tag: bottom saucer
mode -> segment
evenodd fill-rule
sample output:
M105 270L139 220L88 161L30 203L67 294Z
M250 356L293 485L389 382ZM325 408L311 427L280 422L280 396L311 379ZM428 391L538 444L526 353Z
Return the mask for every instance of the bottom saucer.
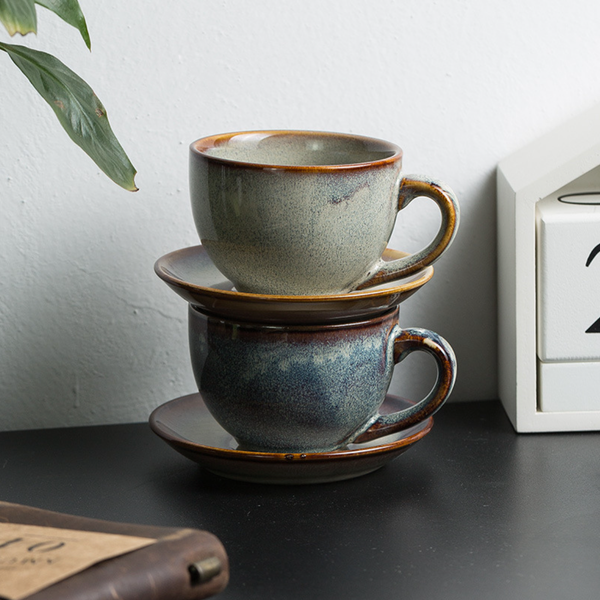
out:
M429 433L433 425L432 416L414 427L366 443L352 444L341 450L319 453L292 454L257 452L238 450L236 440L222 428L211 415L200 394L196 393L172 400L156 408L150 416L149 421L152 430L178 452L215 474L232 479L258 483L301 484L331 482L358 477L377 470L401 454ZM379 412L383 414L397 411L410 406L411 402L388 394Z

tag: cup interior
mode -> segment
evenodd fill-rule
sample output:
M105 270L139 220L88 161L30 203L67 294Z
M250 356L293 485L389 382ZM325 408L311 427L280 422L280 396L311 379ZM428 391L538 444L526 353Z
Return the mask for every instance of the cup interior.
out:
M394 144L378 139L352 135L321 132L295 131L256 131L217 135L199 140L192 145L192 150L204 155L221 160L274 167L279 166L287 166L310 167L364 164L398 159L402 153L401 149Z

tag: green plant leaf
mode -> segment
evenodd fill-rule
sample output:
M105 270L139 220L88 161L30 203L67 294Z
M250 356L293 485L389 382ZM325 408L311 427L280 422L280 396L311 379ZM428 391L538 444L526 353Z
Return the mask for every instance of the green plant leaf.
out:
M37 4L52 11L67 23L77 29L82 36L89 50L91 47L91 42L84 15L77 0L33 0Z
M18 45L0 43L0 50L6 51L14 62L30 81L35 88L51 107L70 138L85 151L105 174L121 187L131 191L137 190L134 180L136 171L111 129L104 107L88 84L56 58L49 54Z
M34 2L34 0L0 0L0 20L10 35L13 36L17 33L24 35L31 32L36 33L37 21L37 17Z

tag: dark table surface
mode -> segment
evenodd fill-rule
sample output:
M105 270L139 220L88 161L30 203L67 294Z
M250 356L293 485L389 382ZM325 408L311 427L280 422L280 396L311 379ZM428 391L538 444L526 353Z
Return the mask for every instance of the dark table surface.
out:
M147 424L117 425L0 433L0 500L90 517L127 522L205 529L217 535L230 555L231 583L218 599L403 599L600 599L600 433L515 434L498 401L448 404L437 414L431 434L378 472L356 479L319 485L279 486L236 482L213 475L175 452L151 432Z

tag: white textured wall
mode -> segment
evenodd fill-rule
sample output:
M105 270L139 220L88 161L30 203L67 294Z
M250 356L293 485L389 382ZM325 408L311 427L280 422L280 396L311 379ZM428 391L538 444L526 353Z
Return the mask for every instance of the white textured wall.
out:
M138 170L139 193L129 194L108 181L85 155L69 141L46 105L2 52L0 62L0 430L145 420L154 406L195 389L188 361L185 304L152 273L154 260L170 250L197 243L188 201L187 166L188 143L211 133L257 128L321 129L377 136L398 143L405 151L405 171L436 176L454 188L462 205L462 226L455 244L438 264L434 280L402 307L402 323L437 330L456 348L460 373L453 400L487 399L496 397L495 166L500 159L567 119L600 101L600 79L598 73L600 5L594 0L563 2L543 0L506 0L499 2L412 0L304 0L296 3L277 0L181 0L170 2L80 0L91 32L93 51L90 55L76 32L48 13L40 19L40 36L22 42L54 53L90 83L108 109L112 125ZM424 200L410 206L398 223L390 246L413 251L427 242L437 229L437 212ZM420 373L429 366L411 358L395 379L391 391L416 397L423 389Z

